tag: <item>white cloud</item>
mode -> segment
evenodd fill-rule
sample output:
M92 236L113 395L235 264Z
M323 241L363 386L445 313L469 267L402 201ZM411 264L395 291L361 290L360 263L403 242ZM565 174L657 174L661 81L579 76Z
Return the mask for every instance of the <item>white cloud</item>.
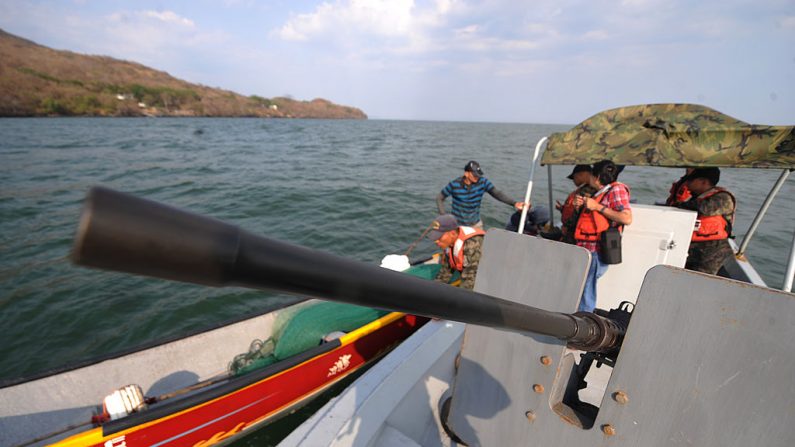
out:
M176 25L185 28L195 28L194 22L171 11L159 11L147 10L145 11L136 11L132 12L122 11L113 13L107 16L107 19L112 22L128 24L149 25L149 26L157 24Z
M653 7L661 3L665 3L666 0L622 0L621 3L622 7L631 7L648 8Z
M465 27L453 30L457 37L466 38L477 35L476 34L480 31L480 27L477 25L470 25Z
M410 71L411 58L418 58L417 63L425 64L429 57L445 63L425 65L429 70L446 65L459 53L530 51L549 44L556 36L555 30L544 24L529 25L524 32L516 33L514 29L502 30L499 25L489 24L494 18L513 23L513 12L517 11L517 6L500 0L473 4L460 0L437 0L430 2L407 0L383 1L351 0L336 0L332 3L323 3L310 12L294 15L281 26L271 32L271 36L287 41L335 48L348 60L353 59L376 68L383 67L383 56L391 54L403 57L403 62L393 62ZM507 4L509 11L503 11Z
M552 24L550 23L533 22L524 24L521 30L530 34L537 35L547 35L551 34L556 33L556 30Z
M224 6L228 8L241 7L251 7L256 6L256 0L223 0Z
M586 32L583 36L586 40L605 40L610 37L609 33L605 30L594 30Z
M194 23L192 20L182 17L175 13L171 11L144 11L143 14L145 17L152 18L167 23L175 24L190 27L194 27Z
M414 6L414 0L375 1L361 0L352 0L342 1L338 0L334 3L323 3L310 13L297 15L293 17L279 29L275 31L275 35L286 40L306 40L312 37L321 37L330 35L349 34L364 34L393 37L410 35L412 26L416 24L416 18L413 14Z
M782 17L782 18L778 20L777 24L782 28L790 30L795 28L795 16L788 16L786 17Z

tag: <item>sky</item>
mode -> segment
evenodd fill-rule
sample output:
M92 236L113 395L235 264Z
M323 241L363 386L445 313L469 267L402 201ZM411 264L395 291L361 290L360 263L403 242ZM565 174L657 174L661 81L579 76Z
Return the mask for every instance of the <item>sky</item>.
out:
M302 101L320 97L362 109L370 118L387 119L575 124L600 111L616 107L646 103L681 102L702 104L753 124L795 125L795 0L618 0L614 1L524 0L326 0L226 0L160 1L138 0L0 0L0 29L52 48L135 61L191 82L264 97L289 96Z

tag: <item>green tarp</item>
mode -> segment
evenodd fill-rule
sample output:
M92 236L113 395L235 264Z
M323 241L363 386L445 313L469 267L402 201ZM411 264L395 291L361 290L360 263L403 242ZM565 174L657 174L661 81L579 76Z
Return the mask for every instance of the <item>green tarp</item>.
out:
M688 104L656 104L625 107L604 111L584 121L565 133L551 134L541 164L590 164L606 159L620 165L680 167L719 167L786 168L795 169L795 127L752 125L728 116L704 106Z

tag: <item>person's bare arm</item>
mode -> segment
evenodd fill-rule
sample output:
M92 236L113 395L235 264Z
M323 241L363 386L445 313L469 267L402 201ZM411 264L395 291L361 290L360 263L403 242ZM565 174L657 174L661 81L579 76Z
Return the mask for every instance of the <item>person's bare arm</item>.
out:
M437 195L436 200L436 202L438 209L440 215L445 214L444 203L445 197L441 192Z

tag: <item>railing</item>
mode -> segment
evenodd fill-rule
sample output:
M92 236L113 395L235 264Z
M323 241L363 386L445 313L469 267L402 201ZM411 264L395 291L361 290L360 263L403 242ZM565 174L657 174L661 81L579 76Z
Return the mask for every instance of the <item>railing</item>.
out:
M524 208L523 206L520 222L517 231L518 234L522 234L524 230L524 226L526 221L526 217L530 207L529 205L533 184L534 170L537 162L541 147L548 139L547 137L543 137L536 145L530 169L529 181L524 199ZM553 208L550 208L550 215L551 217Z

